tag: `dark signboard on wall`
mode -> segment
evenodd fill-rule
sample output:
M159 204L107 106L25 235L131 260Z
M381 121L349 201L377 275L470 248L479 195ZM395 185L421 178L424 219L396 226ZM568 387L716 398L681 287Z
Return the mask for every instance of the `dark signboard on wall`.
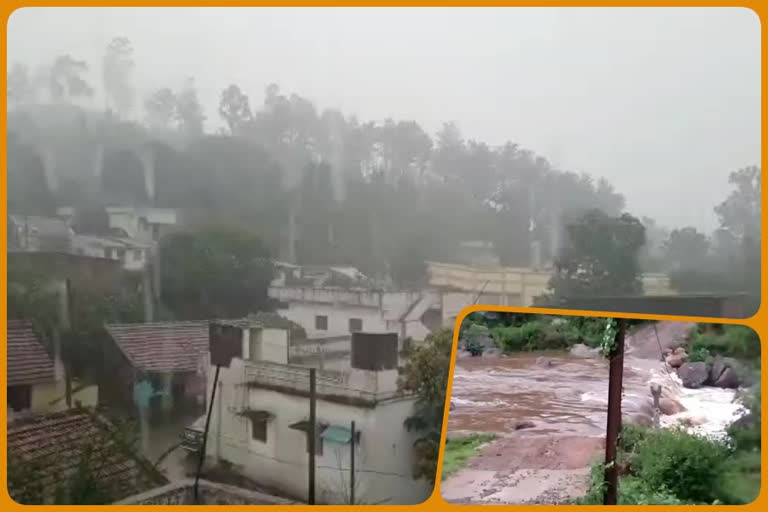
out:
M225 323L211 322L209 325L209 347L212 365L217 366L229 367L233 358L242 358L242 340L243 330L239 327Z
M384 370L388 370L397 368L398 356L398 337L396 333L374 333L356 332L352 334L351 351L351 367L358 369L375 371Z

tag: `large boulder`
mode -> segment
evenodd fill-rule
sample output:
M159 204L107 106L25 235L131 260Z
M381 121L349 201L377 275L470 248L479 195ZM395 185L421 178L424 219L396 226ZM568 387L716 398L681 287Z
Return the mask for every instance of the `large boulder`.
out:
M682 382L684 387L693 389L698 388L705 384L709 378L709 370L705 362L685 362L677 371L678 375Z
M723 357L717 354L713 360L711 369L710 370L710 376L709 380L712 384L716 383L727 367L727 366Z
M732 368L726 368L714 383L715 386L723 388L732 389L737 389L741 384L742 380L735 370Z
M595 348L591 348L586 345L582 344L576 344L571 347L570 351L571 355L575 357L586 358L593 358L600 357L600 353L599 349Z
M659 409L662 414L667 415L672 415L680 413L686 411L686 408L676 400L669 398L663 397L659 399Z
M678 352L677 351L672 353L666 357L666 361L669 366L673 368L678 368L688 361L688 354L683 350Z

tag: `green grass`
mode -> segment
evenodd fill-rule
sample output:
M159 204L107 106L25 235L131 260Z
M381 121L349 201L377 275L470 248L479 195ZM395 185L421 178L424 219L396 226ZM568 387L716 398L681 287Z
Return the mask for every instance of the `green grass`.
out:
M446 479L449 476L465 466L469 458L476 454L480 446L496 438L495 434L473 434L465 437L450 439L446 441L442 469L442 479Z

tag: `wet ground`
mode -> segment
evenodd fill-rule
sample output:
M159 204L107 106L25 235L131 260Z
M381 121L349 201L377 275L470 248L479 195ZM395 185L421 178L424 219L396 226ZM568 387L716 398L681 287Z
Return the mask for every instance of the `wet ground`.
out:
M565 352L516 353L513 357L467 357L458 359L455 369L451 398L454 408L449 414L448 438L475 433L494 433L498 438L481 448L466 466L441 483L441 492L447 501L458 503L541 504L564 503L585 493L589 486L589 464L604 457L604 436L607 418L608 362L603 358L576 358ZM664 396L675 397L688 411L659 419L662 425L674 424L685 418L704 424L696 427L716 431L733 420L737 405L732 404L733 391L710 388L687 391L661 361L662 351L681 342L693 325L676 322L660 322L654 327L645 327L631 334L626 341L622 411L625 422L653 423L654 411L649 382L659 382L665 388Z
M157 466L166 476L171 481L180 480L188 477L187 473L194 468L194 457L190 457L188 452L180 447L172 448L180 443L184 428L196 420L200 416L190 413L161 416L155 416L149 424L146 433L142 438L142 454L153 464L157 463L159 459L163 457Z

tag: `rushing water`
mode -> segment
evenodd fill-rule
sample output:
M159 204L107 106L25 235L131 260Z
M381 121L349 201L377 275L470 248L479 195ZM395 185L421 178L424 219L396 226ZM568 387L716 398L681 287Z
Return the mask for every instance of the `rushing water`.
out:
M455 369L451 399L455 407L449 414L448 432L464 431L506 433L514 430L517 422L530 421L535 425L520 432L527 435L558 434L586 436L601 436L605 433L608 386L608 362L601 358L587 359L574 357L564 352L536 352L498 358L462 358L458 360ZM659 360L645 359L632 356L630 350L625 358L622 409L625 422L642 415L646 421L653 417L653 403L650 391L650 382L659 382L665 389L665 395L676 400L686 408L685 412L659 418L662 427L685 423L692 430L709 435L720 435L743 411L739 403L734 400L735 391L709 387L694 390L684 388L675 374L667 371Z

